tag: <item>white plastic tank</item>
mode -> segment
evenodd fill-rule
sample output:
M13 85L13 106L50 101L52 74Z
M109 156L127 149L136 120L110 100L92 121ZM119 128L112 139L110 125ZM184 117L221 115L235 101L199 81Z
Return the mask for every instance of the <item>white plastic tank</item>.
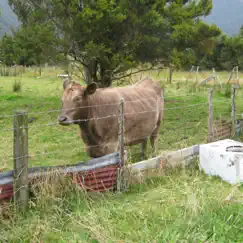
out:
M221 177L225 181L231 184L235 184L243 182L243 143L228 139L223 140L207 144L200 145L199 155L200 157L200 167L206 174Z

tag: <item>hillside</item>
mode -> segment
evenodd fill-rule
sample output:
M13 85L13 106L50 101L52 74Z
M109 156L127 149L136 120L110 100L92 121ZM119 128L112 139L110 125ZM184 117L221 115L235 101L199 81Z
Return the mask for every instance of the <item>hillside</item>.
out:
M213 9L211 15L206 18L206 22L211 23L215 23L218 27L222 29L222 31L229 35L234 35L238 33L240 29L240 28L243 24L243 17L242 13L243 9L243 0L213 0L213 5L214 3Z
M12 27L16 28L19 24L18 20L16 16L11 9L8 4L8 0L0 0L0 10L1 14L0 19L0 36L4 35L5 32L11 33L11 27Z

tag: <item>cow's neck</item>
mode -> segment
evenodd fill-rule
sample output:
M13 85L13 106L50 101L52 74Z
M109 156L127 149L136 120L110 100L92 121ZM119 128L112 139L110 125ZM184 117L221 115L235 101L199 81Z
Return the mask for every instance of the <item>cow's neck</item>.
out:
M81 130L83 138L88 145L96 145L99 140L99 136L97 132L95 124L95 119L94 121L95 116L94 115L97 103L95 103L96 98L96 94L94 94L90 99L89 96L85 105L87 107L85 110L85 118L82 120L86 120L79 123L79 126Z

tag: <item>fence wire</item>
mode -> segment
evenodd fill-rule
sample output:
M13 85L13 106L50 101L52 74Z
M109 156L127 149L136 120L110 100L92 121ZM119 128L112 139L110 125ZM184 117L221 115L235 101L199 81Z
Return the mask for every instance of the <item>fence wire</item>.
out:
M202 120L201 117L196 118L193 116L199 112L199 111L207 113L208 102L195 102L195 104L180 105L185 100L176 100L177 103L182 102L178 105L170 106L160 110L165 112L165 116L161 123L160 130L158 137L159 151L164 150L172 150L176 148L184 148L190 144L191 146L195 142L205 142L207 138L207 115ZM68 150L72 154L75 152L79 153L90 148L95 148L105 146L114 147L114 149L118 147L118 142L114 143L110 142L98 145L83 146L83 143L80 143L80 138L76 137L65 138L65 144L64 148L60 148L60 144L55 143L50 145L46 144L47 148L44 148L44 143L38 143L38 149L43 146L43 150L42 148L38 151L30 145L30 150L29 155L17 157L11 156L8 149L7 153L4 148L4 152L9 155L0 157L0 163L3 163L3 167L0 166L0 172L6 168L10 163L11 161L23 158L29 158L31 163L33 159L46 158L50 155L56 155L58 161L65 152L64 149ZM83 109L88 108L114 106L117 110L117 114L100 117L95 117L88 119L83 119L73 120L69 122L84 122L96 120L114 119L118 119L120 115L119 112L119 103L114 103L112 104L96 105L74 108L77 109ZM32 133L42 132L41 128L48 128L52 129L61 127L57 121L52 121L29 126L20 128L29 130L29 141L32 141ZM52 109L44 111L28 112L28 115L41 115L52 114L63 111L72 111L75 109ZM3 133L6 138L13 135L6 132L13 132L15 128L9 127L3 127L3 123L0 123L0 134ZM168 99L173 98L180 98L197 97L197 94L182 94L180 95L173 95L164 97L166 105ZM124 113L124 116L132 115L137 116L144 114L148 115L157 111L157 109L137 112ZM215 112L217 113L216 105L219 104L225 105L230 103L230 101L219 100L217 101L213 101L213 107ZM6 119L12 119L17 116L14 114L2 114L0 118L3 122ZM137 102L145 102L149 100L156 100L153 98L149 99L139 99L131 101L124 101L125 105ZM217 112L223 117L231 117L231 111L227 112L222 112ZM45 139L48 141L56 139L54 135L51 135ZM179 113L179 111L186 112L187 119L186 120L183 113L181 118ZM51 102L45 102L41 105L56 105ZM134 140L145 139L148 137L138 136ZM198 133L202 135L199 140L194 135ZM9 205L7 206L1 206L0 210L8 209ZM135 155L140 154L133 149L131 154ZM236 116L241 116L243 115L237 112ZM46 182L40 182L38 185L44 184ZM57 135L57 138L61 139L63 138ZM169 118L166 114L170 114ZM70 132L74 132L73 128ZM31 108L35 108L33 105ZM171 117L177 117L172 119ZM39 140L35 138L33 140ZM78 145L75 148L74 145Z
M197 97L197 94L183 95L169 95L164 97L166 105L166 99L171 98L181 98L184 100L175 100L175 102L180 103L180 105L171 105L160 110L165 112L164 118L161 123L158 139L162 140L160 147L166 147L171 143L175 146L189 142L194 140L193 132L204 132L207 137L207 117L205 117L203 121L193 118L193 115L200 110L205 112L207 112L208 102L199 102L192 104L181 105L181 103L188 97ZM75 109L85 108L113 106L118 110L116 114L100 117L95 117L88 119L83 119L73 120L69 122L86 122L88 121L119 118L119 103L114 103L112 104L96 105L66 109L71 111ZM23 129L29 129L29 134L38 132L39 129L46 127L61 127L57 121L33 125L29 125L26 127L20 127ZM59 150L53 151L53 147L61 146L58 144L55 145L51 144L51 151L32 152L27 156L31 159L43 156L62 154L63 151ZM78 147L73 149L79 151L91 148L106 146L118 146L118 143L107 143L102 145L82 146L76 146ZM141 114L149 115L151 113L157 112L156 108L151 110L146 110L138 112L125 112L124 117L131 115L138 116ZM0 163L7 164L14 159L19 159L24 157L19 157L15 158L11 155L4 155L0 157ZM48 114L62 111L62 109L54 109L56 110L51 110L36 112L31 112L27 115L37 115ZM140 99L124 102L126 104L138 102L145 102L149 100L157 100L154 98L149 99ZM80 137L79 140L76 136L69 139L65 138L65 142L71 143L70 146L72 147L74 141L80 142ZM182 120L178 115L180 110L187 113L188 119L191 115L193 119L184 120L185 113L182 113ZM1 127L0 132L14 131L14 128L8 127ZM228 104L230 101L213 101L213 105L220 104ZM3 119L14 118L16 115L2 115L0 118ZM56 139L52 134L47 140ZM197 131L199 127L204 127L203 131ZM145 139L145 137L139 137L134 140ZM168 112L172 112L169 118L167 118ZM167 145L163 146L163 140L164 140ZM165 139L165 137L169 137L171 139ZM171 116L177 118L171 119ZM36 137L33 139L39 141ZM65 146L68 150L69 146ZM167 126L164 128L164 123ZM31 135L29 139L31 142Z

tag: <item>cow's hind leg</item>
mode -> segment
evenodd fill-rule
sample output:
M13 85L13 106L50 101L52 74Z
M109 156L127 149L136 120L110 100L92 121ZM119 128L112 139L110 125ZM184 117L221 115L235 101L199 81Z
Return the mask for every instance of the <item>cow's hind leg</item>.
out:
M158 124L152 133L150 137L150 141L152 149L152 152L154 156L154 154L156 149L155 148L155 142L158 137L160 128L160 123L159 126Z
M147 137L141 144L141 160L144 160L146 158L147 148L147 139L148 141Z

